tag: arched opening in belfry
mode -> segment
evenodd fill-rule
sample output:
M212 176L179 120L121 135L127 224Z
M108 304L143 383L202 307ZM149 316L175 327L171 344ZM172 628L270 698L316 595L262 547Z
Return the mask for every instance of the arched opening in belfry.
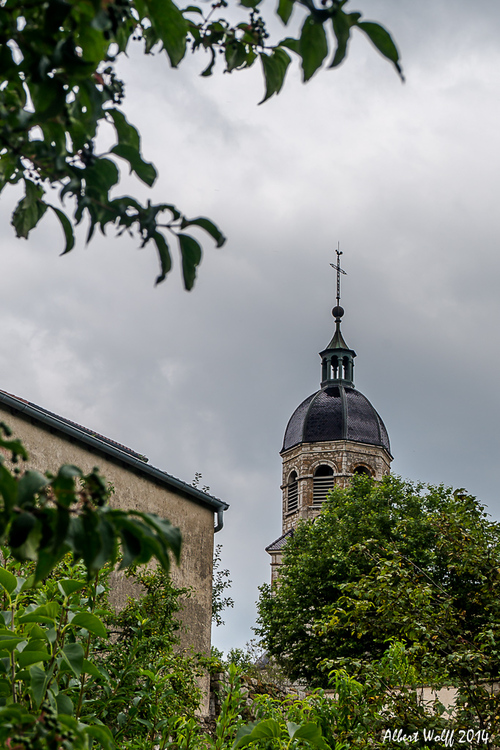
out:
M292 471L289 476L287 484L287 504L286 506L287 512L293 512L297 510L298 506L298 479L296 471Z
M326 499L327 494L334 487L334 472L333 468L327 465L320 465L315 471L313 479L313 506L320 506Z

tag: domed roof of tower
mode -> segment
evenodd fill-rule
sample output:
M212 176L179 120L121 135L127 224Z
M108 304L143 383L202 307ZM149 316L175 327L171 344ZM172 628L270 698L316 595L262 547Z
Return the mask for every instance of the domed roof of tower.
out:
M390 454L390 446L388 434L382 419L366 397L354 388L354 360L356 353L349 348L341 332L341 320L345 311L340 305L340 275L345 273L340 266L340 257L342 253L337 249L337 265L331 264L337 270L337 303L332 312L335 322L335 332L326 349L320 352L322 363L321 389L308 398L295 410L286 428L282 452L287 450L298 444L307 443L345 440L382 447Z
M388 434L382 419L366 397L354 388L339 384L324 387L307 398L295 411L289 421L285 433L282 452L287 450L300 443L346 440L384 447L390 455L390 444Z

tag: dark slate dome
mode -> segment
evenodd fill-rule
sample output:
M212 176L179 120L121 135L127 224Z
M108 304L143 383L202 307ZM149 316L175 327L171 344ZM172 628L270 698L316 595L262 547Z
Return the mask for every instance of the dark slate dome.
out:
M289 421L285 433L282 451L285 451L300 443L309 443L326 441L347 440L382 447L390 454L390 446L388 434L382 419L365 396L354 388L341 385L331 385L323 388L309 397L297 408Z

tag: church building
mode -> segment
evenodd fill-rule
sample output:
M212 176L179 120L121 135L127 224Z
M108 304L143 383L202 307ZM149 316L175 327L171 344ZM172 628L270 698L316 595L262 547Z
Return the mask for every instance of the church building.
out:
M340 305L340 274L344 272L340 265L341 252L337 249L337 265L332 266L337 270L337 303L332 312L335 322L335 331L327 347L321 353L321 388L301 403L293 413L286 428L281 453L283 468L282 491L282 535L265 549L271 557L271 581L276 580L286 542L299 522L315 518L320 512L327 495L334 485L347 486L352 476L357 473L367 474L377 480L389 473L392 459L388 434L383 421L368 399L354 387L354 359L357 355L346 343L341 331L341 321L345 311Z

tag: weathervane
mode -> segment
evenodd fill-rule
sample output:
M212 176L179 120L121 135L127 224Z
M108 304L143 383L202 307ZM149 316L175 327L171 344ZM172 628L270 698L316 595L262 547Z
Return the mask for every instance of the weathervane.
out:
M341 289L340 274L347 275L345 271L341 268L341 262L340 257L343 253L340 250L340 243L338 242L337 250L335 250L337 257L337 264L330 263L331 267L337 271L337 308L340 308Z

